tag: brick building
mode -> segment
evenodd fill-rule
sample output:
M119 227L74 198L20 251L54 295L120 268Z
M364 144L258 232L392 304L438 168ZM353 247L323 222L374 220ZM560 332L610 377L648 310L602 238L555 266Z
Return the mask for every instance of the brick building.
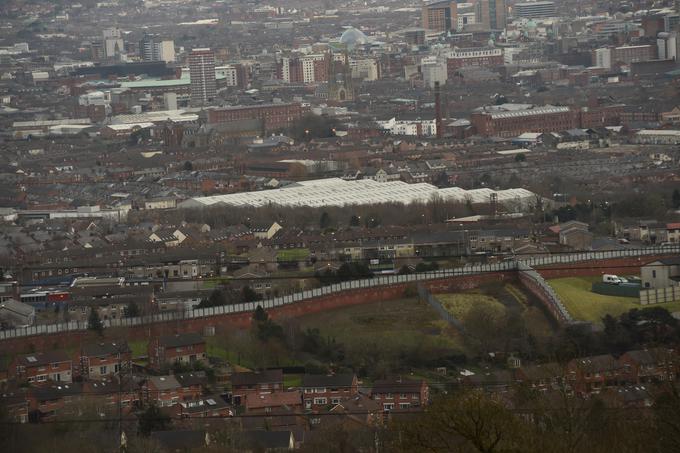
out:
M302 387L305 409L318 409L329 404L335 405L358 395L358 381L356 375L351 373L347 374L323 375L313 375L307 374L303 376L302 383Z
M10 376L20 380L24 380L30 383L41 383L49 380L57 382L72 382L73 378L72 371L72 359L63 351L52 351L29 354L16 357L10 366L9 372Z
M271 132L281 129L289 128L293 123L303 115L303 109L301 105L297 103L283 103L279 104L269 104L246 106L235 106L207 109L207 122L210 124L235 122L246 120L258 120L262 121L265 132Z
M157 370L177 362L184 364L193 364L194 362L207 360L206 353L206 342L200 334L196 333L183 333L174 335L158 337L149 342L149 366L153 369Z
M422 11L422 27L427 30L442 32L446 32L454 30L457 28L457 4L455 1L445 0L437 1L424 5Z
M622 366L613 356L607 354L580 358L571 360L567 366L567 381L573 390L578 393L582 394L594 392L596 393L607 387L616 386L622 381Z
M448 77L452 78L458 69L468 67L491 67L502 66L504 63L503 50L496 48L456 48L449 53L447 60L447 67Z
M670 382L674 381L680 368L680 361L676 351L668 348L655 348L651 349L628 351L618 359L622 367L621 374L624 379L629 383L640 384L666 382Z
M514 137L526 132L556 132L576 128L578 124L578 113L568 107L556 106L547 106L522 109L504 110L485 110L472 113L471 122L478 134L484 136Z
M80 358L81 375L93 379L100 379L109 375L118 374L121 369L126 369L130 366L131 360L131 351L126 342L115 342L84 345L81 349Z
M245 404L245 401L252 396L256 396L280 391L283 389L283 374L281 369L274 370L266 370L259 372L241 372L235 373L231 376L232 390L234 404Z
M429 401L429 387L425 381L415 381L403 379L391 379L389 380L380 380L375 382L371 392L371 398L377 402L381 403L384 411L391 411L408 410L412 408L427 405Z

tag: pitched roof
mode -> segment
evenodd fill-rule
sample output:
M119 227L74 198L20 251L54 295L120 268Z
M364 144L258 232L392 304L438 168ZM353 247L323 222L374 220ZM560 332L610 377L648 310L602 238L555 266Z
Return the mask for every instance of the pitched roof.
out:
M232 374L231 378L232 386L254 385L264 383L283 383L283 373L281 369L275 369L273 370L264 370L260 372L239 372Z
M49 351L47 352L41 352L24 355L17 358L17 362L21 365L29 367L49 365L47 364L70 361L72 360L65 351Z
M81 352L83 356L93 357L110 355L114 355L120 353L126 353L130 352L127 342L123 340L119 342L114 342L87 344L82 346Z
M398 379L389 379L387 380L379 380L374 383L372 391L373 394L378 393L419 393L424 382L423 380L416 381L405 379L402 380Z
M648 349L628 351L623 355L630 357L634 361L642 365L654 365L665 361L673 356L674 354L673 350L664 348L654 348L652 349Z
M198 385L203 385L207 383L207 378L205 372L201 371L197 371L193 372L179 374L175 374L174 377L179 383L182 387L188 387Z
M621 368L617 360L611 354L603 354L605 355L600 355L574 359L573 363L582 371L589 372L612 371Z
M205 343L204 338L200 334L196 333L181 333L183 334L178 334L166 336L161 336L159 339L159 344L164 347L169 348L179 347Z
M248 395L246 398L246 407L248 410L265 408L283 406L296 406L302 404L302 393L296 390L296 391L277 392L273 393L254 395Z
M149 378L149 384L158 390L167 390L176 389L182 387L181 385L175 377L171 375L165 376L153 376Z
M342 387L346 388L351 386L354 382L355 376L353 373L344 373L346 374L322 375L305 374L302 379L302 387L314 387L318 388L323 387Z

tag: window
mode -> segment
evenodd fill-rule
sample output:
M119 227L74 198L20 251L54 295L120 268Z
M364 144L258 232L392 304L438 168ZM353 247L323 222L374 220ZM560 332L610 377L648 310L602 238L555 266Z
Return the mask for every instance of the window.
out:
M340 404L340 399L338 398L332 398L331 401L331 403L335 405L336 404Z
M383 410L387 411L395 409L394 408L394 403L384 403L383 406Z
M652 278L656 278L656 270L653 270L652 273Z
M42 382L47 380L47 375L40 375L36 377L36 379L38 382Z
M400 403L399 405L400 409L408 409L410 407L410 403Z
M99 370L99 373L103 375L106 374L107 374L107 366L101 366Z
M314 404L317 405L323 405L327 404L327 398L314 398Z

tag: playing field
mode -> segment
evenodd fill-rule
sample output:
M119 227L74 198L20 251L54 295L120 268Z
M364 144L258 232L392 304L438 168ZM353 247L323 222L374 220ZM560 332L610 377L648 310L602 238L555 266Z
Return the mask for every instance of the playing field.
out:
M578 320L601 323L602 318L606 315L618 316L634 308L649 308L654 306L641 306L636 298L609 296L598 294L591 292L592 282L601 281L601 277L568 277L553 279L548 281L573 317ZM663 307L671 312L680 311L680 301L667 304L653 305L657 307Z

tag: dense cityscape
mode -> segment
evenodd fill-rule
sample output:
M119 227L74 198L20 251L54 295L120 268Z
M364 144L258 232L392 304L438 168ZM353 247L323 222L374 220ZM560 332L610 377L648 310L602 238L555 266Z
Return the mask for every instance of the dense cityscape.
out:
M5 0L0 3L0 450L4 452L315 452L680 452L680 2L668 0L469 0L267 1L245 0Z

